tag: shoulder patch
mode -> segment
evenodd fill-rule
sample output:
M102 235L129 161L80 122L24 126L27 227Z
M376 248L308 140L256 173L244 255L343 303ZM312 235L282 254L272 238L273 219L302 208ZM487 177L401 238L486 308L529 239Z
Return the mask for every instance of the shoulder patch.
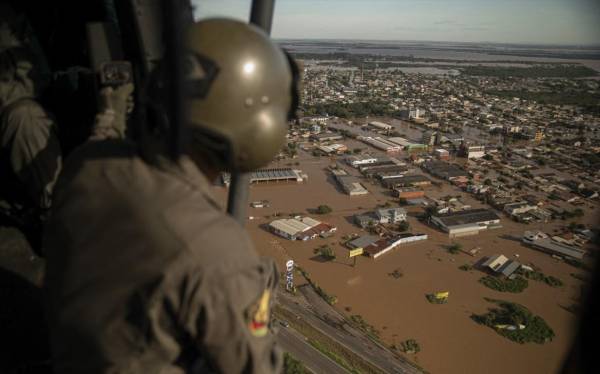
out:
M267 334L270 316L270 306L271 290L267 288L262 294L258 300L247 309L248 328L251 334L256 337L262 337Z

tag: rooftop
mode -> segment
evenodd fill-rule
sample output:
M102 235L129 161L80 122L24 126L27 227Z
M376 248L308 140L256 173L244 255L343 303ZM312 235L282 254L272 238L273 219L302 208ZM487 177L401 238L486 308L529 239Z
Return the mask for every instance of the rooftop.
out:
M257 182L271 180L287 180L296 179L300 178L299 171L288 168L278 168L276 169L268 169L258 170L251 173L250 180L252 182Z
M436 216L445 226L449 227L469 224L473 224L481 222L499 220L500 218L493 210L483 209L476 209L447 213Z
M363 248L370 245L371 244L380 239L378 236L368 235L364 236L362 236L349 242L348 241L348 246L352 247L353 248Z

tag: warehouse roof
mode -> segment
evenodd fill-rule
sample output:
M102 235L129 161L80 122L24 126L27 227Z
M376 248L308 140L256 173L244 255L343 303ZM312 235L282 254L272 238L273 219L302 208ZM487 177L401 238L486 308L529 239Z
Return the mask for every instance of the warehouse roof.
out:
M290 224L290 220L284 219L280 219L282 220L277 220L270 223L270 225L274 228L291 236L297 235L301 230L300 230L294 225Z
M443 214L441 214L435 217L440 221L447 227L463 225L470 224L474 224L487 221L499 220L500 218L494 211L486 209L471 209L473 210L468 210Z
M279 168L275 169L264 169L256 171L251 173L251 181L271 180L286 179L294 179L298 177L298 175L296 171L290 168Z
M364 236L362 236L349 242L348 245L349 246L353 248L363 248L370 245L371 244L380 239L378 236L368 235Z
M303 223L312 227L321 224L321 222L312 218L308 217L305 217L301 219Z
M395 177L383 179L382 183L388 187L392 187L402 185L408 185L413 183L426 182L432 182L429 178L419 174L414 175L407 175L400 177Z
M424 162L423 167L431 173L435 175L444 177L449 178L460 176L467 176L468 172L457 165L449 163L442 161L437 161L432 161Z

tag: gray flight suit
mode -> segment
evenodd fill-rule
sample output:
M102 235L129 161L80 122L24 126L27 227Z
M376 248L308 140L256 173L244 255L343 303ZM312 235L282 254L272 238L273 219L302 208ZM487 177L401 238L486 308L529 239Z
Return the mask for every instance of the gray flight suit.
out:
M61 168L62 160L62 155L55 122L52 118L34 99L34 84L27 74L32 67L28 61L21 61L17 70L18 79L0 80L0 162L2 185L2 194L5 199L43 209L49 209L51 202L52 190Z
M279 373L282 367L281 353L275 345L268 318L278 277L273 261L258 257L249 238L240 225L224 213L212 197L208 180L188 158L176 164L162 159L151 164L140 157L135 146L123 140L87 141L68 158L55 190L54 203L45 233L45 251L47 259L46 304L56 373L179 373L208 372L231 373Z

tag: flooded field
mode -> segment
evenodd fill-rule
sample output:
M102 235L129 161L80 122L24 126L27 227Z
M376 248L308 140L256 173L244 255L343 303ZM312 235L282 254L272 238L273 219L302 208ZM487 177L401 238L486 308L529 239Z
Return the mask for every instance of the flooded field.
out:
M503 45L481 45L474 43L465 44L443 43L426 43L394 42L366 43L362 45L340 42L323 43L316 41L281 41L282 45L293 53L343 53L386 56L393 57L411 57L425 59L455 60L459 62L475 61L488 64L518 62L541 63L580 63L600 72L600 61L598 48L554 47Z

